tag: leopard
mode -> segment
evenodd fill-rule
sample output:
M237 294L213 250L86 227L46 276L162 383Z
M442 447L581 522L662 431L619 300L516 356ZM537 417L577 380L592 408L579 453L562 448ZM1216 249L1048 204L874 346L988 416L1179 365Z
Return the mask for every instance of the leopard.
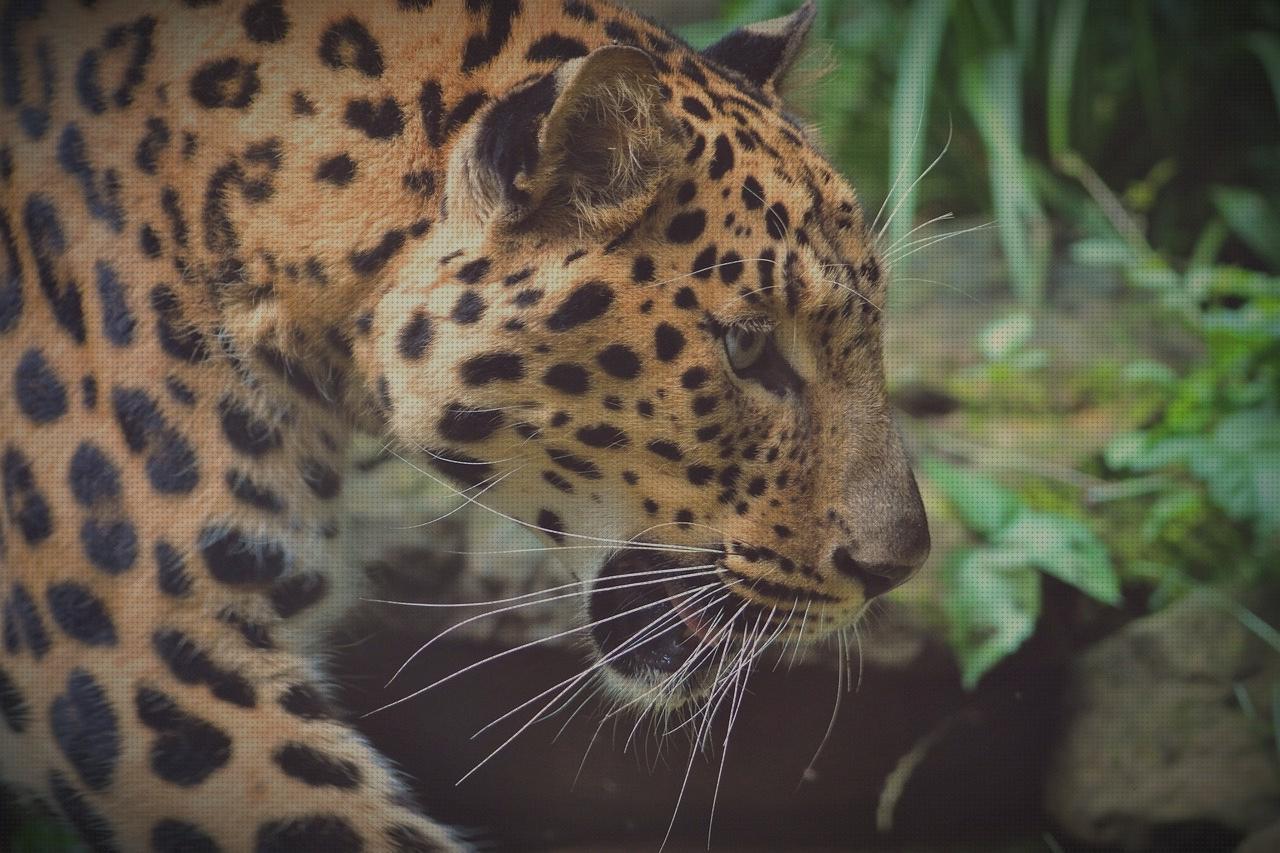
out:
M889 274L855 192L779 94L816 18L812 1L781 18L736 28L701 52L643 15L600 0L8 0L0 13L0 483L0 779L61 817L91 851L411 851L468 849L469 840L416 803L405 776L363 736L337 701L326 652L336 626L376 589L352 543L369 540L340 509L354 435L373 435L466 506L536 531L554 557L557 590L574 589L592 677L620 701L683 706L722 686L728 660L745 667L767 638L814 645L855 624L873 600L910 578L929 553L928 521L886 393L882 320Z

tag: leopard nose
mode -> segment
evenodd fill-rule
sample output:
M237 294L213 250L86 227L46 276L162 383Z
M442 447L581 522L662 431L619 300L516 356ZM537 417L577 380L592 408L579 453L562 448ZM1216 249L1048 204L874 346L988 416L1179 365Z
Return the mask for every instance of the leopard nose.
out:
M866 529L867 537L837 545L831 552L831 563L839 574L857 581L862 586L866 600L881 595L906 582L920 567L928 556L931 545L928 526L922 503L912 477L909 498L894 516Z

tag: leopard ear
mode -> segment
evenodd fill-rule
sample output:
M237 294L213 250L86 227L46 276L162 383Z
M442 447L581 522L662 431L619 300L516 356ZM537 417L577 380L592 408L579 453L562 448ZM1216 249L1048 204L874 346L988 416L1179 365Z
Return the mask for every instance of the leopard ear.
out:
M617 218L635 214L650 202L668 167L679 157L679 128L664 108L663 89L650 56L633 47L610 45L563 64L557 71L509 95L489 108L464 156L465 178L473 195L486 209L481 216L497 216L510 225L536 225L552 220L574 219L579 226L595 227Z
M701 52L704 57L741 76L754 85L765 90L775 89L803 47L816 13L814 0L806 0L797 10L788 15L736 29Z

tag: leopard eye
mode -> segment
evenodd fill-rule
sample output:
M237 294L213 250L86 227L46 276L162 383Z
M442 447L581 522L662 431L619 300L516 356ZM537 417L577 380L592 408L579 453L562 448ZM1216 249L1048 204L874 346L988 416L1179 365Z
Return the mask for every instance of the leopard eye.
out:
M759 362L766 350L772 333L769 331L733 326L726 331L723 338L723 343L729 364L735 372L741 374L748 371Z

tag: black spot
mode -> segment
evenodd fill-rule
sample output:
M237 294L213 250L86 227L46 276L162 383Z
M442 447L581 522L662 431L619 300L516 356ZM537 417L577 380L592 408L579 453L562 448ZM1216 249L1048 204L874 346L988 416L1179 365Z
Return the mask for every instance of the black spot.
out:
M241 16L241 22L249 39L254 42L268 44L282 41L287 35L290 25L289 19L284 10L281 0L254 0L244 11Z
M144 224L141 228L139 234L139 246L143 254L152 259L157 258L161 255L162 249L160 239L150 224Z
M153 488L163 494L188 494L198 482L199 475L194 448L186 437L168 424L160 410L157 401L143 390L117 387L112 391L112 402L116 419L130 449L135 452L147 451L146 470Z
M640 360L631 348L622 344L612 344L597 354L596 358L597 362L605 372L616 378L625 379L632 379L639 375L640 369Z
M766 228L770 236L778 240L784 239L789 225L789 216L786 208L782 202L777 202L769 207L765 214Z
M666 232L667 239L674 243L685 244L693 242L705 231L706 215L702 209L679 213L671 219Z
M685 371L681 378L681 383L685 389L694 390L702 387L706 382L708 378L708 373L705 368L698 366L694 366Z
M209 355L204 338L198 330L185 319L179 300L171 288L162 283L152 288L150 295L150 304L156 315L156 332L159 342L166 353L180 360L195 363L206 360Z
M3 495L6 512L11 522L16 525L28 544L37 545L52 534L52 517L49 504L37 487L30 463L26 456L10 446L5 452L2 464Z
M671 441L655 439L651 441L646 445L647 449L659 456L672 461L679 461L683 458L683 454L677 446Z
M287 713L300 718L308 720L328 719L332 716L328 701L324 697L317 689L309 684L292 684L279 696L278 703Z
M233 56L205 63L192 77L190 83L190 93L193 99L206 108L226 108L245 109L250 105L260 90L261 84L257 71L257 63L247 63Z
M573 487L571 483L559 474L553 471L548 470L542 472L542 478L555 488L563 492L569 493L573 492Z
M332 25L322 33L319 49L319 55L323 63L334 70L352 66L368 77L379 77L383 73L384 65L380 47L360 21L349 16Z
M430 169L423 169L405 174L403 178L403 185L407 190L425 198L433 195L436 188L436 176Z
M546 533L558 544L563 544L565 540L563 523L561 519L555 512L544 508L539 511L537 522L537 527L542 528L542 532Z
M557 33L551 33L540 38L532 44L526 54L526 59L533 61L566 61L587 55L589 51L586 45L578 39L564 36Z
M709 165L709 175L711 179L718 180L734 167L734 152L731 144L725 135L721 134L716 139L714 145L714 152Z
M700 486L704 485L710 481L714 475L714 471L711 467L704 465L698 464L689 466L686 472L689 482L696 486Z
M464 383L471 386L480 386L496 380L517 381L524 377L524 359L520 354L508 352L498 352L473 356L462 363L461 372Z
M680 353L685 345L684 335L677 329L669 324L663 322L656 327L654 332L655 342L655 352L658 359L665 362L673 361Z
M113 575L121 573L131 568L137 558L138 538L136 529L130 522L123 520L107 520L92 518L85 520L80 529L80 538L85 555L99 569Z
M342 480L338 473L332 468L316 459L304 458L300 463L301 477L313 494L324 501L336 496L341 488Z
M565 13L574 18L593 24L596 20L596 14L591 6L581 0L564 0L563 7Z
M265 512L280 513L285 509L285 502L274 490L256 481L248 474L232 467L225 473L225 482L232 496L243 503Z
M69 823L73 827L92 853L119 853L110 824L86 802L82 794L59 772L55 770L49 773L49 786L55 801Z
M75 668L69 673L65 693L54 698L50 708L50 727L59 748L87 787L94 790L102 790L109 785L119 757L120 738L116 715L107 699L105 692L94 677L81 668Z
M699 428L695 432L695 437L700 442L709 442L718 436L722 430L721 424L712 424L707 426Z
M248 647L261 650L269 650L277 648L267 627L261 623L252 621L236 611L229 608L223 608L217 615L218 620L233 627L238 631Z
M41 290L50 304L56 321L80 344L85 341L85 327L80 287L72 280L60 281L55 269L55 261L64 254L68 244L54 204L46 196L35 194L29 196L24 207L24 226L29 236L30 246L35 259Z
M577 440L591 447L617 449L625 448L630 444L630 440L626 433L614 426L604 423L593 426L579 428L576 433Z
M493 468L491 464L475 458L455 449L441 451L431 450L430 453L432 466L448 477L470 486L476 486L482 484L492 476Z
M715 411L719 403L719 398L714 395L699 396L695 398L691 407L694 414L699 417L705 416Z
M35 423L48 423L56 420L66 412L68 403L66 387L45 357L43 351L36 347L27 350L19 360L13 375L15 395L20 409Z
M219 853L220 849L216 843L196 826L192 824L171 819L161 819L152 828L150 839L152 853Z
M401 107L393 98L387 97L377 103L367 99L356 99L349 102L345 108L344 119L347 125L362 132L372 139L389 139L401 134L403 130L404 118Z
M136 321L125 300L125 289L114 267L99 259L95 265L98 291L102 310L103 333L109 341L117 346L128 346L132 341Z
M673 304L677 307L683 309L693 309L698 307L698 300L695 291L690 287L685 286L678 289L675 294L673 300Z
M546 320L547 328L555 332L562 332L600 317L613 302L614 292L606 283L599 281L591 281L578 286L557 308Z
M457 279L467 284L474 284L478 283L485 278L489 272L491 265L490 261L486 258L480 258L467 263L460 267L456 274Z
M43 657L52 645L46 628L33 599L23 584L15 582L11 587L9 599L4 608L6 627L6 634L12 633L23 641L37 659ZM17 641L6 635L6 645L12 651L17 649Z
M300 853L304 851L324 851L328 853L359 853L366 849L362 837L344 820L332 814L319 814L311 816L263 823L256 832L254 853Z
M731 285L737 282L743 273L745 267L742 258L736 253L731 251L725 253L720 260L719 269L719 273L722 280L726 285Z
M546 452L552 461L564 468L589 480L597 480L602 479L603 475L595 464L585 459L560 449L548 448Z
M272 605L277 614L283 618L289 618L320 601L327 592L328 582L324 575L313 572L302 572L288 576L272 585L269 595Z
M707 247L698 254L695 258L691 272L692 275L701 279L706 279L710 277L715 268L715 263L717 255L717 250L714 244Z
M273 426L257 417L246 407L234 397L226 396L219 403L219 415L224 435L235 449L250 456L259 457L280 447L283 441L281 433Z
M149 750L150 765L154 773L162 779L182 787L192 787L198 785L229 761L232 751L231 738L222 730L210 723L180 709L171 697L154 689L142 687L135 694L135 706L138 719L148 728L158 733Z
M23 270L15 238L8 219L4 211L0 211L0 248L3 252L0 256L0 335L15 327L22 313L23 301L23 291L22 286Z
M423 85L419 98L425 132L429 143L434 147L439 147L450 138L457 128L469 121L488 100L487 94L479 91L466 94L446 113L441 84L435 80L428 80Z
M30 709L17 687L4 669L0 667L0 714L11 731L20 734L25 730L30 720Z
M437 424L437 430L445 439L453 441L472 442L485 440L505 424L505 419L501 412L491 409L474 408L465 406L459 403L450 403Z
M534 305L541 301L544 295L544 290L529 288L519 291L512 301L516 306L524 308Z
M333 787L341 789L352 789L360 783L362 776L358 766L350 761L325 754L309 746L295 742L282 745L272 755L273 760L285 774L313 787Z
M747 209L753 210L761 208L764 203L764 189L754 176L749 176L744 180L741 195L742 200Z
M81 386L82 402L85 409L91 410L96 407L98 387L97 381L95 377L91 375L86 375L81 378Z
M295 91L291 97L291 111L296 116L309 116L316 114L316 105L303 91Z
M210 574L219 582L234 585L272 582L285 571L289 562L286 552L280 544L266 540L254 540L248 537L237 527L219 527L209 526L202 530L197 540L197 547Z
M697 160L704 152L706 145L706 137L701 134L697 134L685 157L686 162L691 164Z
M481 320L487 305L478 293L472 290L466 290L460 296L451 313L451 317L455 323L462 325L473 324Z
M322 161L317 168L315 174L316 179L338 186L344 186L354 180L356 172L356 162L347 154L343 153Z
M472 10L487 10L487 22L484 34L473 35L466 43L461 68L462 73L467 74L489 63L500 53L510 36L512 28L512 22L521 9L520 0L468 0L468 8Z
M243 676L220 667L185 634L174 629L159 629L152 635L152 645L160 658L179 681L187 685L206 684L215 697L241 707L250 708L257 706L255 690Z
M265 345L260 345L254 350L262 365L271 369L294 390L322 404L328 404L340 397L343 374L332 365L322 361L314 364L304 364L286 355L279 349Z
M171 141L171 134L167 124L159 117L149 117L144 124L145 132L137 147L135 154L135 162L139 169L148 174L152 175L156 174L158 157Z
M117 639L114 626L103 602L86 587L76 582L64 582L50 585L45 592L50 612L56 624L68 635L88 645L99 646L115 645Z
M569 363L558 363L549 368L542 378L543 383L550 387L565 393L578 395L585 392L589 386L588 372L580 365Z
M105 222L113 231L120 233L124 227L124 208L120 198L121 183L117 171L109 168L100 173L91 165L85 140L77 125L68 123L59 139L57 150L58 163L80 183L86 206L92 216Z
M157 581L159 589L165 594L172 597L182 597L190 593L192 580L186 570L185 560L180 552L167 542L160 540L154 545L154 556L157 568Z
M691 96L687 96L682 99L682 105L685 111L697 118L704 121L709 121L711 118L711 114L707 107L701 101Z
M171 233L176 244L181 247L187 246L189 233L188 225L181 208L177 190L171 187L164 187L161 192L161 207L169 220Z
M378 245L368 249L353 251L348 261L355 272L364 275L378 273L403 246L406 240L405 233L398 229L391 229L384 234Z
M633 281L640 283L653 281L655 277L655 264L651 257L641 255L635 258L632 267L632 277Z

